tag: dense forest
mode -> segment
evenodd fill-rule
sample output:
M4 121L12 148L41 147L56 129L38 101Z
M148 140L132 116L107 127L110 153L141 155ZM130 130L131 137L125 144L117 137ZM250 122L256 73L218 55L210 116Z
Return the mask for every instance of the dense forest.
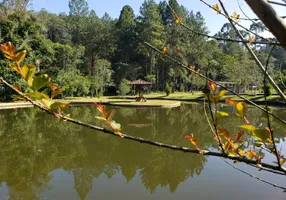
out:
M231 81L239 86L252 85L261 86L263 76L253 60L248 54L242 44L232 42L212 40L189 31L175 22L176 17L166 2L162 1L158 4L153 0L145 0L140 9L140 14L136 16L132 8L127 5L123 7L118 19L111 18L107 13L100 17L90 8L85 0L69 0L69 13L52 14L43 9L39 13L28 9L31 0L2 0L0 7L0 43L6 43L10 41L20 49L24 49L28 51L26 63L35 63L37 67L37 74L46 73L50 75L55 83L64 89L63 96L100 96L104 94L120 94L124 95L131 92L126 80L146 79L153 82L153 86L148 91L163 91L167 88L171 88L171 91L186 91L200 90L205 84L203 80L181 68L171 61L166 59L160 54L143 44L147 42L159 49L168 48L168 54L177 60L189 66L194 66L203 73L218 81ZM201 33L209 34L204 18L200 12L195 13L189 10L175 0L169 0L169 4L182 19L185 25ZM270 60L269 72L282 87L286 81L286 53L281 47L276 47ZM0 61L0 76L12 83L16 83L24 87L19 77L13 71L8 69L6 61ZM215 36L226 39L238 39L230 24L226 23ZM270 45L261 45L253 44L252 47L264 64L271 49ZM248 28L254 32L260 33L266 30L261 23L254 23ZM9 98L12 92L0 85L0 98ZM250 33L243 31L245 38L251 37ZM0 52L0 60L4 57Z

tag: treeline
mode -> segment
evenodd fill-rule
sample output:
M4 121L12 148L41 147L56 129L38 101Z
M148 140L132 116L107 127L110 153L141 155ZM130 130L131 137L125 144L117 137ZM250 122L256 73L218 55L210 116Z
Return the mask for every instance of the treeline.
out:
M147 47L143 42L147 42L160 49L167 48L170 56L189 66L194 66L202 72L219 81L233 81L240 87L251 84L258 86L262 84L263 75L259 71L255 63L241 44L230 42L211 40L189 31L175 23L176 18L168 5L163 1L158 4L153 0L145 0L141 6L139 15L135 16L133 9L127 5L123 7L118 19L112 19L107 13L101 17L97 16L95 11L89 8L86 0L69 0L69 14L64 13L54 14L48 12L44 9L39 12L27 10L30 0L3 0L0 9L0 43L6 43L10 41L18 47L27 49L28 53L25 63L35 63L37 67L37 73L48 73L56 83L64 88L64 96L99 96L104 94L127 94L130 90L126 80L146 79L153 82L152 91L165 91L166 87L173 91L187 91L201 89L205 83L205 81L181 68L158 53ZM169 0L170 5L182 19L185 24L200 33L209 34L204 18L199 12L195 13L186 9L175 0ZM286 74L284 70L286 66L285 50L276 46L269 67L271 72L282 86L286 80ZM0 75L11 82L23 85L14 72L6 68L7 63L1 61ZM253 49L257 52L260 59L265 63L271 47L267 45L253 45ZM225 24L217 36L223 38L237 39L234 31L229 24ZM251 25L250 29L255 32L260 33L265 29L261 23ZM0 85L1 97L10 97L9 91ZM245 37L251 37L248 33L244 32ZM4 58L1 53L0 58Z

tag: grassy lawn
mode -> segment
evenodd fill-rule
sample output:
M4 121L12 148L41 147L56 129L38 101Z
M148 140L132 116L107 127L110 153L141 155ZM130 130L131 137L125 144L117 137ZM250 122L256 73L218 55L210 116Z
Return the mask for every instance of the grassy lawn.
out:
M177 93L173 93L168 96L167 97L165 93L157 93L145 94L144 97L148 99L149 98L165 99L184 100L199 100L204 98L202 92L187 93L188 92L175 92ZM264 96L259 94L257 95L247 95L243 94L245 95L240 95L247 99L254 101L264 101ZM227 98L231 98L235 100L240 100L240 98L235 95L227 95L222 98L222 100L223 100ZM280 99L279 95L272 95L268 97L267 96L267 100L278 100ZM117 96L119 97L111 97L111 99L116 98L134 98L137 96L126 96L122 97Z
M126 106L134 106L145 107L143 106L150 107L176 107L180 105L180 102L178 101L159 100L149 100L146 102L138 102L132 101L118 100L116 101L110 102L111 105Z
M201 100L204 98L202 92L189 93L185 92L176 92L178 93L173 93L168 96L167 97L165 93L157 93L145 94L144 97L148 99L152 98L156 98L158 101L154 100L149 100L145 103L146 105L151 104L156 105L160 105L164 102L169 103L168 99L181 101L188 100ZM135 105L140 103L134 101L134 99L138 96L104 96L99 98L77 97L68 97L59 101L76 102L104 102L102 103L111 102L118 102L118 103L124 99L125 103L128 101L130 101L126 103L133 102ZM264 101L264 96L262 95L257 95L253 96L249 95L241 95L245 98L254 101ZM266 98L268 99L266 100L275 101L280 99L279 95L272 95ZM240 100L240 98L234 95L227 95L222 98L222 100L223 100L227 98L231 98L234 100ZM12 103L19 103L22 101L16 101ZM0 104L5 104L5 102L1 102ZM159 99L163 100L165 101L160 101L161 100Z

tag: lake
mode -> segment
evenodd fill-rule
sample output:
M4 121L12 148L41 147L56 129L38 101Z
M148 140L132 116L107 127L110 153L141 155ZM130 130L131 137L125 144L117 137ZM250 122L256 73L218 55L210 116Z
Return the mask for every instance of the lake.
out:
M286 200L286 194L281 189L275 188L250 177L234 169L219 158L183 153L126 140L61 121L35 108L0 110L0 152L1 156L0 165L0 199L30 200L37 199L67 200L87 199L197 199L210 199L214 200L229 199L258 199L262 200L277 199ZM170 144L180 145L192 148L191 143L183 137L187 134L193 134L199 141L199 146L203 149L217 149L217 145L205 119L203 104L192 104L170 109L140 108L116 108L116 113L114 119L122 125L124 133ZM94 117L99 114L95 107L87 106L71 107L66 111L74 118L94 124L101 125ZM286 177L260 171L244 164L234 165L253 174L286 187ZM241 125L241 120L236 116L232 107L225 106L220 109L230 113L230 117L221 119L221 123L234 134L238 130L237 126ZM279 146L284 148L282 153L286 154L285 127L273 119L272 124L276 136L280 141ZM266 126L265 114L254 108L249 109L249 120L255 125ZM278 108L273 108L273 113L286 120L286 109ZM270 162L275 159L271 156L265 159Z

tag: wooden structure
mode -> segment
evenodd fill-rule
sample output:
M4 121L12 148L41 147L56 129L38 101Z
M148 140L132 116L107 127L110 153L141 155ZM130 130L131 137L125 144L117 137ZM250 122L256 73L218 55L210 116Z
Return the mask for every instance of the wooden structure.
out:
M146 81L139 79L140 80L130 81L129 80L128 85L133 85L131 86L135 85L133 86L138 86L138 91L139 95L136 99L136 101L140 102L142 101L146 101L146 100L141 93L142 86L152 85L152 82Z

